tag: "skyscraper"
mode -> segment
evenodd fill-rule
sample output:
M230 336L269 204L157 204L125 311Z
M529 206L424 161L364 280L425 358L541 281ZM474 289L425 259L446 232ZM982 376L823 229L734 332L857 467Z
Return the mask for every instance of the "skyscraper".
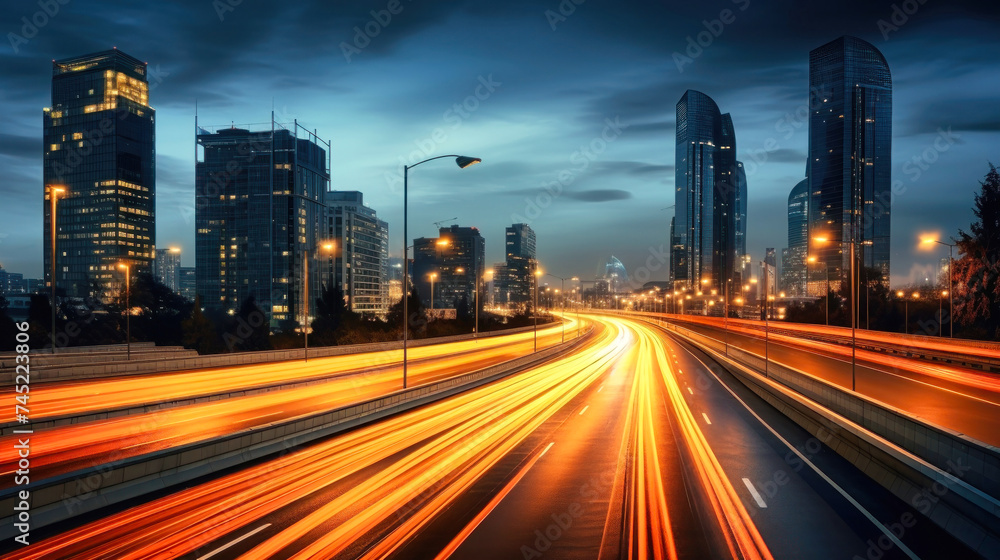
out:
M196 270L197 292L204 307L235 313L250 296L268 317L272 328L288 328L301 321L304 299L304 258L309 257L309 294L312 301L320 295L319 246L323 238L321 223L325 211L324 198L329 182L329 144L295 122L288 128L272 121L270 130L252 131L234 126L221 128L213 132L196 126L196 139L199 155L196 165Z
M176 293L179 293L180 287L181 251L178 247L163 249L157 249L153 274L156 279Z
M473 309L477 280L480 287L484 281L485 263L485 241L477 228L453 225L445 228L439 228L439 238L419 238L414 241L413 282L422 300L429 305L433 286L434 307L440 309L454 309L463 298L467 302L469 309ZM430 278L434 275L433 284Z
M676 289L713 287L723 293L727 288L736 293L741 282L741 260L745 253L746 221L745 217L746 191L746 175L741 163L736 160L736 144L735 131L729 114L722 114L714 100L699 91L687 90L676 105L675 206L672 246L672 273Z
M872 45L855 37L843 36L810 52L810 90L813 97L809 122L809 157L807 169L809 184L810 239L827 238L827 243L815 243L810 250L820 263L825 263L835 290L840 281L849 281L851 239L855 240L858 266L877 269L882 278L870 278L888 284L889 270L892 85L889 67L883 55Z
M44 266L46 283L51 282L51 189L60 187L65 190L57 197L56 216L57 244L57 285L71 296L107 296L123 280L117 264L130 263L133 273L149 272L154 258L155 224L155 112L148 104L147 64L116 49L85 56L54 61L50 108L44 108L43 198Z
M796 184L790 192L787 204L788 212L787 253L783 253L782 288L792 296L816 295L807 293L808 264L806 260L808 256L808 215L809 181L805 179Z
M325 238L336 243L334 256L324 256L324 281L341 287L350 309L354 312L382 317L386 314L389 306L388 293L389 285L388 224L378 218L374 210L364 205L363 194L357 191L327 191L325 195L326 213Z
M535 233L529 225L519 223L505 228L505 261L502 265L495 268L495 281L497 288L497 303L514 307L524 307L532 300L533 276L537 267L536 252L536 238Z

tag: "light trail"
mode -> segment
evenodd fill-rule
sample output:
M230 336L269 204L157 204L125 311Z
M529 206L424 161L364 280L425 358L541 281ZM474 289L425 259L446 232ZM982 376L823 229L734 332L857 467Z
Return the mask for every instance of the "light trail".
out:
M303 385L281 390L158 410L154 412L37 430L32 449L33 475L41 479L109 462L243 431L282 420L289 420L375 398L400 389L402 366L393 366L368 374L338 377L325 382ZM518 333L484 346L482 351L454 353L456 346L449 344L422 348L424 359L410 367L411 384L417 386L491 366L531 353L532 345L531 333ZM12 473L17 470L17 457L5 457L0 463L0 489L13 485ZM284 377L295 374L296 370L285 371L286 363L268 366ZM554 328L546 336L547 342L556 343L560 338L559 330ZM14 445L17 435L0 437L0 445ZM32 392L32 402L41 402L42 397ZM463 341L458 348L464 347L467 341ZM237 373L241 369L226 370Z
M675 442L693 461L701 495L707 496L716 528L709 532L726 534L725 549L734 558L770 558L769 553L695 421L669 368L663 335L638 322L599 317L595 334L571 353L499 381L351 431L312 446L172 494L79 527L11 553L9 559L63 558L165 559L216 549L235 538L250 539L246 530L276 521L270 516L290 505L328 491L329 495L242 555L247 558L287 557L296 560L343 557L384 558L396 554L559 411L611 373L627 374L628 396L622 460L628 473L626 484L628 531L622 535L630 558L677 559L673 513L668 511L667 486L679 481L665 474L660 447L670 445L662 415L671 415L683 437ZM549 443L519 468L507 485L461 527L438 558L453 554L553 445Z
M401 366L402 350L388 350L312 359L308 363L300 360L112 378L36 384L31 387L31 416L35 421L70 415L80 415L173 400L182 400L207 395L221 394L291 382L300 382L368 372L375 369ZM411 369L421 366L423 362L462 355L488 357L482 350L497 350L492 356L504 357L500 349L507 348L507 356L521 354L532 347L533 332L497 336L410 348L408 361ZM551 325L539 329L539 348L551 346L560 341L561 325ZM0 410L0 425L7 426L15 422L12 410ZM0 399L13 399L15 395L11 386L0 389ZM568 327L575 332L576 319L567 316Z

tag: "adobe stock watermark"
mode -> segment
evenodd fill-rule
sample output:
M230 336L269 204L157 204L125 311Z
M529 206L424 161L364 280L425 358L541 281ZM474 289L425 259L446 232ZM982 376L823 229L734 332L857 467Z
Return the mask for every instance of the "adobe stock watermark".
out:
M944 496L950 492L954 483L951 478L946 478L944 483L936 481L928 487L924 487L910 499L909 504L923 515L929 517L934 507ZM867 547L864 556L855 554L851 560L880 560L897 545L888 535L883 533L876 539L870 539L866 541ZM913 528L918 524L919 518L910 511L904 511L896 522L886 524L885 528L893 535L900 540ZM956 462L948 460L946 472L959 480L971 469L970 465L963 464L960 460Z
M750 0L731 0L738 10L737 13L728 8L721 10L717 18L710 20L703 20L702 25L705 29L693 36L689 34L686 38L687 43L683 53L674 50L672 57L679 73L683 73L685 66L692 64L697 59L704 54L705 49L709 48L723 33L726 27L736 21L738 12L744 12L750 5Z
M404 179L402 170L403 166L409 166L436 154L440 145L447 141L450 133L460 129L467 120L502 86L502 82L496 81L492 73L485 76L479 75L473 92L460 101L455 103L442 114L442 120L446 126L439 126L434 128L427 137L414 139L413 143L416 149L405 156L398 156L399 168L396 172L385 172L384 177L388 186L393 193L401 193Z
M579 176L587 171L592 163L598 159L607 149L609 145L616 141L630 125L621 123L619 115L612 118L605 118L605 126L602 132L570 155L569 159L573 166L565 168L558 172L556 180L543 184L539 192L533 197L525 197L525 207L522 214L512 213L511 217L512 223L521 223L530 224L541 216L544 210L550 207L555 200L564 192L565 188L573 184Z
M551 9L545 10L544 15L551 29L555 31L558 25L564 22L572 15L576 12L577 6L584 4L586 0L562 0L558 5L555 10Z
M537 529L533 532L534 540L530 545L525 544L520 547L520 551L524 560L543 558L545 553L550 550L554 543L564 537L570 531L577 519L584 515L586 508L586 504L599 500L602 493L614 484L615 476L615 469L611 468L593 476L579 488L579 495L582 500L578 500L571 503L564 509L550 514L551 523L541 529Z
M28 44L30 40L36 37L40 31L50 23L50 21L60 13L62 6L69 4L70 0L38 0L37 5L39 9L30 15L21 17L22 27L19 29L20 33L13 32L8 32L7 37L14 54L19 54L21 46Z
M242 4L243 0L212 0L212 6L218 16L220 23L225 21L226 14L235 11L236 7Z
M362 26L355 26L352 42L341 41L339 47L347 63L352 63L352 57L359 54L370 45L372 41L380 35L385 28L389 26L395 17L403 12L405 8L400 0L389 0L384 9L370 11L370 19Z
M825 83L817 87L811 87L808 101L797 107L794 111L788 112L775 121L774 130L776 134L767 138L760 149L749 149L745 152L748 157L744 157L745 172L748 178L753 176L759 168L768 162L771 154L781 149L783 141L789 141L798 131L807 129L810 114L821 106L833 93Z
M879 19L876 24L880 33L886 42L889 38L890 33L897 32L910 21L910 17L915 15L928 0L905 0L898 4L895 3L891 5L891 12L888 19Z

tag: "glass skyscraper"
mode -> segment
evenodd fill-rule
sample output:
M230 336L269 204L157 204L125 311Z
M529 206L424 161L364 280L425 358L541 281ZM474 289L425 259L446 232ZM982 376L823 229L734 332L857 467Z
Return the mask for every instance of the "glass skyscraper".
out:
M124 280L118 264L129 263L133 273L149 272L154 258L155 222L155 112L148 104L147 64L116 49L85 56L54 61L50 108L43 109L43 197L44 265L46 285L51 281L51 190L62 187L65 191L57 196L56 225L57 232L56 282L71 297L108 297Z
M330 191L325 193L326 217L325 231L326 239L335 242L335 253L332 257L324 254L324 281L341 287L350 309L354 312L384 317L388 310L389 294L388 224L377 217L375 210L364 205L363 193L356 191Z
M735 131L729 114L721 114L716 102L701 92L688 90L676 105L675 214L672 224L672 275L676 289L715 288L721 293L728 288L735 295L741 284L742 259L746 249L746 175L742 164L736 160L736 144Z
M783 254L782 279L782 287L790 296L820 295L807 290L808 266L807 260L809 243L808 228L808 215L809 183L807 178L797 183L790 192L787 204L788 213L787 252ZM821 290L825 292L825 282Z
M195 207L196 237L196 285L203 307L235 313L249 296L269 316L271 327L286 329L301 321L304 299L304 258L309 257L309 295L313 302L320 294L321 281L319 248L324 236L321 226L325 210L324 197L329 185L329 144L295 122L286 128L272 120L270 130L254 131L233 126L212 131L196 126L197 149Z
M537 267L536 254L536 234L529 225L519 223L505 228L505 261L502 266L495 267L495 283L497 294L497 303L525 309L527 304L532 301L534 282L533 276Z
M810 251L820 263L825 263L835 288L841 281L849 281L851 238L855 240L859 266L876 269L882 277L870 279L889 284L890 242L892 84L889 67L883 55L872 45L856 37L843 36L810 52L810 90L813 97L809 122L809 157L807 171L809 186L809 238L826 237L830 242L815 245Z

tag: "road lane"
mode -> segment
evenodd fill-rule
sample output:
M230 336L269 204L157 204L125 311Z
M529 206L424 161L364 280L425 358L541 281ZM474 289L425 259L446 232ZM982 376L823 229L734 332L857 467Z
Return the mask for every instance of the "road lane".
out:
M953 430L990 445L1000 446L1000 379L952 366L934 364L866 351L859 351L855 374L855 388L859 393L919 417L932 424ZM833 344L777 336L768 341L766 352L770 360L846 388L851 389L851 373L850 350ZM766 341L755 332L751 333L731 331L727 334L712 326L685 324L684 327L722 342L726 340L734 346L764 358Z
M31 387L31 418L35 421L70 415L80 415L136 406L148 406L155 403L242 391L294 382L325 379L330 377L374 372L384 368L400 367L403 350L386 350L313 359L307 362L300 360L130 376L125 378L111 378L38 384ZM490 364L533 350L533 332L525 332L409 348L408 363L411 369L440 367L439 361L443 358L453 359L475 353L478 362ZM539 348L548 347L561 341L561 325L550 325L539 329ZM9 427L14 421L13 410L0 410L0 425ZM0 388L0 399L14 400L13 387ZM571 317L566 320L575 327L575 319Z

